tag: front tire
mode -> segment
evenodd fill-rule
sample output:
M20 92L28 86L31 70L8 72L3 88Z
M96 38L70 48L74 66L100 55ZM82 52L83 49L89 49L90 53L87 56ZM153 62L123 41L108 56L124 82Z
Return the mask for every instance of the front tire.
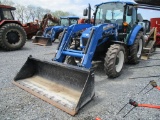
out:
M118 44L113 44L115 45L111 45L106 54L104 65L104 69L106 74L109 78L114 78L118 77L121 73L125 60L125 50L123 46Z
M76 66L77 64L74 57L68 56L66 56L66 63L72 65Z
M142 36L142 32L139 32L136 37L135 41L133 45L129 47L130 55L128 61L130 64L135 64L139 63L139 61L141 57L143 48L143 44L144 44Z
M8 50L8 51L21 49L25 44L27 38L26 33L23 28L19 25L14 23L10 23L3 25L0 29L0 45L4 50Z

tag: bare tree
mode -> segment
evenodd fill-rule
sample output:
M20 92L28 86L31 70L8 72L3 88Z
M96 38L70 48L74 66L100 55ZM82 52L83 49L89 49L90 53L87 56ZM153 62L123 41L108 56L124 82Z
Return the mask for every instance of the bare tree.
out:
M36 17L36 8L34 6L30 5L28 6L27 7L27 8L29 12L29 13L31 16L32 22L34 22Z
M61 16L69 16L71 14L68 12L64 12L59 10L54 12L53 11L52 15L58 18Z
M36 7L32 5L29 5L26 7L22 5L16 4L15 6L15 3L11 0L0 0L0 4L10 5L13 6L13 5L16 7L16 11L14 12L15 18L21 21L22 23L31 21L34 22L36 18L37 19L40 21L41 21L44 16L44 15L49 13L53 15L55 17L59 18L61 16L67 16L71 15L75 16L74 15L68 12L66 12L58 10L54 12L53 12L49 9L45 9L41 7Z
M39 20L41 20L44 12L44 9L40 7L37 7L36 10L36 18Z
M11 0L2 0L1 3L2 4L8 5L12 5L12 7L15 3Z
M24 13L26 8L24 8L26 7L18 4L16 6L16 11L15 12L17 16L18 20L20 20L22 23L22 25L25 19L24 18Z
M24 17L26 22L28 23L31 17L29 10L26 8L25 7L25 12L24 13L25 17Z

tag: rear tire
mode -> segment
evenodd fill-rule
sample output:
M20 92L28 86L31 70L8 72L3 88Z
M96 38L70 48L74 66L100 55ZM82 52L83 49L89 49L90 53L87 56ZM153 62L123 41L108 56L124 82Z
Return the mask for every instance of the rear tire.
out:
M118 77L121 73L125 60L125 50L123 46L118 44L113 44L115 45L111 45L106 54L104 65L104 69L106 74L109 78L114 78Z
M8 50L8 51L21 49L25 44L27 38L26 33L23 28L19 25L14 23L10 23L3 25L0 29L0 45L4 50Z
M137 35L137 36L133 45L129 47L130 55L128 59L128 63L132 64L136 64L140 62L139 61L141 57L143 48L143 44L144 44L142 36L142 32L139 32Z

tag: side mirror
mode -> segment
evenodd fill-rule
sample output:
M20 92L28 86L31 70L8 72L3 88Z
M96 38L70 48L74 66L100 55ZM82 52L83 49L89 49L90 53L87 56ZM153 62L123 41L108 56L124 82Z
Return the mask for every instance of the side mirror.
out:
M132 14L133 8L128 6L127 16L132 16Z
M83 14L83 16L87 16L88 14L88 9L86 9L88 8L84 9Z

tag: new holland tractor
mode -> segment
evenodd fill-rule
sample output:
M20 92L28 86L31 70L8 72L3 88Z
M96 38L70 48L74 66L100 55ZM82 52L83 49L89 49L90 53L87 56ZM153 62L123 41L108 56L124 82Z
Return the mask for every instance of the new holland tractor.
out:
M136 3L131 1L127 2L123 1L117 2L117 0L113 1L104 3L96 5L96 10L94 14L94 25L89 24L73 25L68 28L67 32L64 32L62 40L60 43L54 60L58 62L63 62L85 68L90 69L92 66L92 61L104 60L104 68L105 72L109 77L113 78L118 77L121 73L124 63L127 62L133 64L138 63L141 56L142 51L143 47L143 27L140 25L138 25L137 10ZM71 38L75 38L75 41L77 41L77 44L75 44L75 47L70 47L72 46L70 43ZM76 33L83 29L85 29L81 34L82 35L77 39ZM85 30L86 26L89 27ZM85 11L87 14L86 10Z
M11 6L3 5L0 4L0 47L3 49L8 51L15 50L22 48L25 44L27 38L26 33L22 26L22 24L18 21L14 20L14 18L12 12L17 9L16 8Z
M39 36L35 37L35 39L33 41L34 44L45 45L45 46L52 45L52 41L53 43L56 39L60 38L61 34L65 28L66 28L71 25L76 24L78 24L78 21L79 17L73 16L68 16L66 17L60 17L59 24L58 26L52 26L45 28L45 29L42 36Z
M70 26L64 30L56 52L54 60L51 62L39 60L31 56L28 59L14 79L14 84L57 107L63 110L72 115L75 115L81 107L82 107L91 100L94 96L94 72L92 66L92 61L100 60L104 61L104 65L105 73L111 78L118 77L121 73L124 63L127 62L134 64L138 63L141 56L143 45L143 41L142 37L143 33L143 29L142 26L138 25L137 10L137 3L133 1L119 0L113 0L98 4L95 7L94 18L94 25L88 23L86 24L75 24ZM88 10L84 11L86 16L87 11L90 18L91 9L89 6Z

